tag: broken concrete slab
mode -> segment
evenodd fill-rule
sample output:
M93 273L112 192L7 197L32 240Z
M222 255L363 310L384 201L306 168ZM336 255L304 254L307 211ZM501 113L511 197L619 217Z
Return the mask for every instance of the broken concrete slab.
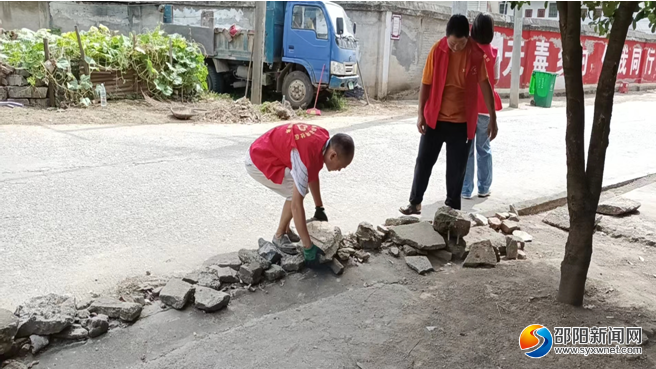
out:
M186 274L182 279L185 282L191 284L197 284L199 279L200 279L200 273L202 273L198 270L196 270Z
M344 267L338 260L334 259L329 264L332 271L335 275L340 275L343 273L344 269Z
M656 224L651 219L640 216L621 217L603 216L596 229L614 238L622 238L632 242L643 244L649 246L656 246Z
M497 263L497 256L491 243L489 240L483 241L471 244L468 254L463 264L463 267L495 267Z
M282 259L281 263L281 267L287 272L298 272L302 270L305 264L305 260L303 254L298 254L296 255L287 255Z
M427 251L433 251L445 248L446 244L443 236L436 232L431 224L427 222L419 222L419 223L390 227L390 233L394 242L399 245L408 245L418 250Z
M508 236L508 241L506 247L506 257L508 260L512 260L517 259L518 253L520 249L520 244L518 239L513 236L509 237Z
M495 212L495 217L500 220L502 221L508 219L508 217L511 215L507 212L497 212L496 214Z
M517 256L518 260L526 260L527 258L527 254L525 250L518 250L518 254Z
M570 221L569 214L567 206L563 206L553 210L547 214L543 220L543 222L547 224L555 227L565 231L569 231L570 225ZM602 220L602 216L598 215L595 219L595 227Z
M238 271L242 263L237 253L231 253L229 254L221 254L210 258L203 263L203 266L209 267L210 266L215 265L219 267L228 267Z
M465 217L465 213L451 208L447 206L443 206L436 211L433 222L433 227L437 232L446 237L463 237L467 235L471 227L471 221Z
M19 321L17 317L9 311L4 309L0 309L0 356L11 350L14 341L13 340L18 330Z
M259 263L254 263L252 264L242 264L238 273L238 275L242 282L249 285L256 284L260 282L262 278L263 269Z
M264 271L264 276L267 281L272 282L277 280L283 278L286 274L285 270L279 265L278 265L273 264L268 270Z
M175 278L170 280L162 289L159 296L161 301L165 304L175 309L183 309L186 304L193 295L193 285L185 282L180 279Z
M384 237L385 238L389 236L390 231L388 227L383 225L378 225L377 228L378 231L381 232Z
M19 306L14 314L19 317L19 328L16 337L27 337L33 335L41 335L45 336L61 332L66 328L73 324L77 313L75 307L75 301L74 297L52 294L33 298L26 303Z
M395 218L390 218L386 219L384 225L388 227L393 226L397 226L411 224L420 222L420 218L419 218L415 216L404 216L406 215Z
M337 257L339 260L346 261L355 253L355 249L349 248L341 248L343 249L339 249L337 253Z
M269 261L263 258L258 254L258 250L242 249L238 251L238 256L242 264L258 264L263 271L269 268L271 264Z
M406 264L413 270L422 275L434 270L434 269L429 259L425 256L406 256L405 259Z
M399 247L393 246L388 249L388 254L394 257L398 257L400 256L400 252L398 248Z
M491 217L493 218L488 218L488 222L491 229L492 228L494 230L499 230L501 226L501 222L503 222L496 217Z
M199 273L198 281L197 285L200 286L210 288L217 290L221 289L222 284L217 274L216 270L211 268L207 268Z
M406 256L413 256L417 255L417 250L414 248L408 245L403 245L401 248L401 249Z
M520 230L520 227L519 222L513 221L508 219L503 221L500 228L503 233L511 235L514 231Z
M220 310L224 308L229 304L230 298L229 294L206 287L199 286L195 288L194 299L195 297L195 307L200 310L207 312L215 312Z
M283 252L277 248L274 244L261 238L258 241L259 246L258 253L260 256L272 264L275 264L279 262L283 256Z
M514 214L519 215L519 213L515 205L514 204L510 204L509 207L509 213L513 213Z
M354 255L354 257L355 257L361 261L364 262L368 261L369 257L370 259L371 254L362 250L357 250Z
M451 261L453 257L453 254L450 252L446 250L439 250L435 252L434 251L433 255L443 262L446 263Z
M208 268L213 270L220 282L225 283L238 283L239 279L237 273L233 268L229 267L220 267L213 265Z
M86 309L93 303L94 299L89 297L81 297L83 298L76 299L76 309L81 310Z
M53 337L60 339L69 340L84 340L88 338L89 332L79 324L74 324L60 333L54 335Z
M143 306L134 302L123 302L119 300L108 297L100 297L93 302L88 309L92 313L104 314L111 318L119 318L124 321L131 322L137 320L139 317Z
M473 244L482 241L489 240L494 248L501 248L506 246L506 237L501 233L495 231L489 227L473 227L470 232L465 238L468 244Z
M343 238L342 233L339 227L334 226L327 222L313 221L307 224L309 234L312 242L324 252L325 259L328 261L334 257L341 244Z
M621 196L618 196L613 198L600 202L597 208L597 213L614 216L621 216L627 214L635 212L642 205L638 202Z
M474 221L477 226L487 226L489 223L487 217L477 213L470 213L470 219Z
M32 354L34 355L41 351L47 346L49 345L50 341L49 336L31 335L29 337L32 349L31 350Z
M512 235L519 238L520 239L524 242L532 242L533 238L531 235L524 231L518 230L517 230L513 232Z
M86 323L85 327L88 331L89 338L94 338L99 336L105 333L109 330L109 316L102 314L90 318Z
M361 222L358 226L356 233L357 242L360 248L367 250L380 250L384 237L375 229L373 225L367 222Z
M513 213L509 213L509 215L508 220L515 221L515 222L519 222L520 220L518 215Z
M462 260L466 257L467 253L467 241L463 238L458 239L456 238L451 238L448 242L446 250L452 253L452 260Z

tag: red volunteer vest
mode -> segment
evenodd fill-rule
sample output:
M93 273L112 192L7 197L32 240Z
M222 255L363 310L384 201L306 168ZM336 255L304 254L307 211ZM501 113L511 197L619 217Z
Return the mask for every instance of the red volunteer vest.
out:
M282 184L286 168L291 168L291 149L296 148L308 171L308 182L316 181L324 164L323 157L323 149L329 138L328 131L315 125L300 123L294 123L273 128L255 141L250 148L250 155L253 163L268 179L277 184Z
M484 53L484 57L490 83L492 87L494 96L495 110L497 111L502 110L502 103L499 95L495 89L495 77L494 79L495 64L498 53L498 49L490 44L486 45L477 44ZM479 87L478 96L478 114L489 114L488 110L482 95L480 88Z
M429 98L425 106L424 115L427 125L434 129L439 115L443 94L449 60L449 47L445 36L435 49L433 57L433 78ZM478 94L480 89L478 83L478 70L483 59L483 51L474 43L470 49L470 53L466 67L466 80L465 95L473 97L466 100L467 134L468 139L473 139L475 135L478 111Z

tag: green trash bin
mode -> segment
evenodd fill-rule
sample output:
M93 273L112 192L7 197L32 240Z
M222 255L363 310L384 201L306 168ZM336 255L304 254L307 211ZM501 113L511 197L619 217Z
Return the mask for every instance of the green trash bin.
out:
M548 108L551 107L557 73L544 72L542 71L533 71L532 74L529 87L529 94L534 96L534 101L536 106Z

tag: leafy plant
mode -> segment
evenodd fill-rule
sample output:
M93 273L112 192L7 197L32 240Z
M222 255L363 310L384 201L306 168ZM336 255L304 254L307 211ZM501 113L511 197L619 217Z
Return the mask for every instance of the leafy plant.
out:
M88 75L80 74L78 68L84 64L88 65L90 72L99 71L118 71L124 74L133 69L141 81L145 81L151 95L161 98L198 98L207 88L207 71L204 61L204 57L198 44L191 42L176 34L169 35L157 28L151 32L126 36L110 30L103 25L80 32L80 40L86 56L82 61L77 37L74 31L58 35L44 29L35 32L25 29L13 32L18 36L13 39L7 34L0 37L0 61L13 67L27 70L31 75L28 80L31 85L52 80L64 93L64 98L68 101L88 105L93 97L93 86ZM51 60L45 61L44 38L48 39Z

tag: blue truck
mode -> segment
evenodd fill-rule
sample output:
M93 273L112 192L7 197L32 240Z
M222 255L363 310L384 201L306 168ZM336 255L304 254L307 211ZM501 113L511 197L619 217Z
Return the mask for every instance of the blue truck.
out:
M266 7L263 85L283 94L294 108L304 108L311 105L317 89L333 91L343 91L355 88L359 81L358 68L359 45L355 37L356 25L352 23L341 6L333 2L311 1L266 1ZM229 93L231 89L245 87L252 74L249 64L252 60L252 52L255 33L254 29L244 29L210 26L214 29L209 33L195 27L170 25L166 30L190 37L204 46L206 50L206 62L208 66L208 87L218 93ZM323 70L321 85L318 84Z

